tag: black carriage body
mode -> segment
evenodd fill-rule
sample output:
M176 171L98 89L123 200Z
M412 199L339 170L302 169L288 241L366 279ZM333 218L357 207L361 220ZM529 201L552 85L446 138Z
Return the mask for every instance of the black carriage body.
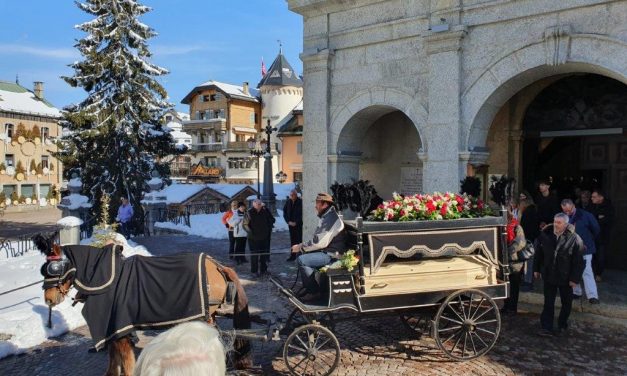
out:
M502 216L451 220L402 222L370 222L359 219L344 221L349 237L348 249L355 249L360 259L358 270L351 272L343 270L329 270L327 274L329 294L327 307L303 306L304 311L324 311L348 308L360 312L370 312L422 307L437 306L447 297L460 289L469 288L481 290L493 299L505 299L508 295L507 252L503 252L505 242L506 218ZM441 274L421 272L419 265L430 259L436 259L443 270L454 268L455 263L474 263L480 270L492 270L496 272L480 283L470 280L468 284L463 282L455 284L439 283L434 288L417 286L405 291L393 290L387 293L384 288L379 292L372 288L368 288L369 278L371 287L386 286L393 281L415 278L428 284L429 278L446 278L446 271ZM395 272L404 269L403 275Z

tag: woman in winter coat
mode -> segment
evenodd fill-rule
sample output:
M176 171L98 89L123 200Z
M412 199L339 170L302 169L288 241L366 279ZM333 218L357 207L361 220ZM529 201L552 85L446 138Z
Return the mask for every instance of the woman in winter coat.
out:
M526 241L523 229L510 211L508 213L507 236L507 240L509 261L510 273L509 277L510 287L510 296L505 300L503 308L501 310L502 313L508 315L514 315L517 313L517 309L522 271L524 263L523 261L518 261L518 252L523 250L526 246Z
M248 234L244 227L245 221L247 217L246 210L246 205L242 202L237 202L237 209L235 213L228 221L229 226L233 227L233 236L235 240L235 258L237 265L248 262L247 261L244 255L245 253L247 238Z

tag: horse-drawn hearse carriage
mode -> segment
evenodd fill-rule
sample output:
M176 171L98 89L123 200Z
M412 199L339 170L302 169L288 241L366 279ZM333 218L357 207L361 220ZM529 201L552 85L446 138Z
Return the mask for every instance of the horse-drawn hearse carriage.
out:
M429 332L440 349L450 358L461 361L469 360L487 353L496 343L501 327L499 311L495 301L508 298L508 263L505 243L507 217L499 216L447 220L402 222L368 222L359 217L355 220L344 220L349 237L349 248L355 250L360 262L355 270L329 269L322 276L328 283L328 293L322 302L303 303L293 291L275 279L271 279L295 308L286 321L285 328L290 332L283 347L283 357L289 371L295 375L331 375L338 365L340 358L340 343L332 331L335 323L345 320L354 320L356 316L398 314L405 326L418 333Z

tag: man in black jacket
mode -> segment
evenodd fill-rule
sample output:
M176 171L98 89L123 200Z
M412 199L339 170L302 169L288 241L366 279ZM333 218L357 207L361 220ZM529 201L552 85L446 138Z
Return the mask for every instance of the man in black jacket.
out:
M290 236L290 246L302 243L302 228L303 224L302 215L302 201L298 196L297 192L294 188L290 193L289 198L286 202L283 208L283 218L288 225ZM296 254L291 254L287 261L292 261L296 258Z
M547 180L541 180L538 186L539 194L536 200L537 211L540 229L542 229L553 221L553 216L561 211L560 203L557 197L550 192L551 183Z
M248 212L248 216L249 220L248 225L249 229L248 236L249 247L251 254L251 273L256 274L259 269L261 274L267 273L267 264L270 253L270 239L273 226L275 219L268 209L264 207L261 200L257 199L253 201L253 206Z
M559 291L562 306L558 320L558 334L568 328L568 319L571 311L573 298L573 288L580 283L585 263L582 255L583 241L575 232L574 226L570 225L568 216L563 213L559 213L554 216L553 225L549 225L541 232L537 242L538 246L534 258L534 278L542 277L544 284L544 305L540 320L542 328L539 334L545 336L553 335L554 315L554 305L557 292Z
M592 193L591 198L592 204L590 208L590 211L598 221L600 228L600 232L596 240L596 251L593 256L592 265L596 282L601 282L603 273L605 266L605 257L610 245L610 236L614 218L614 209L609 200L605 197L605 193L599 189L595 189Z

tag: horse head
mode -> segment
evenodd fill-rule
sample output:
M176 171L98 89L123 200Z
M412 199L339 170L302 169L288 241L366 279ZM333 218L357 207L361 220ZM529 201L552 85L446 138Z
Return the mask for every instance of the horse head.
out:
M46 258L46 262L42 266L40 271L44 278L43 286L44 292L44 298L47 305L51 307L60 304L68 293L72 284L75 270L72 266L70 261L65 257L59 244L54 242L58 234L54 233L48 236L40 234L35 235L32 239L35 245Z

